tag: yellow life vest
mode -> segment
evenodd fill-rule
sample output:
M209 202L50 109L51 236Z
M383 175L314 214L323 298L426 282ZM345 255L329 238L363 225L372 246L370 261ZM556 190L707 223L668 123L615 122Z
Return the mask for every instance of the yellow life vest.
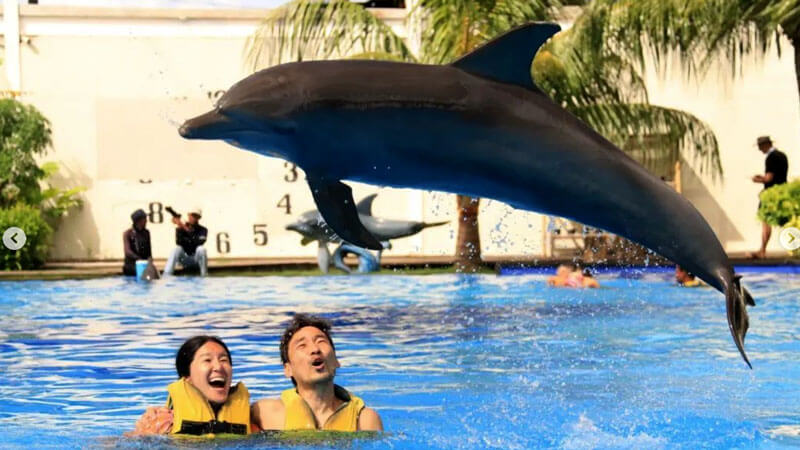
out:
M697 279L693 279L680 284L683 287L698 287L702 286L702 282Z
M229 434L250 434L250 409L249 392L242 382L231 388L227 400L215 415L207 399L192 385L183 378L167 386L168 393L167 406L173 410L173 426L170 433L199 435L228 433Z
M362 399L352 395L342 387L334 384L334 395L343 402L335 412L330 416L322 427L317 424L316 419L311 409L306 402L297 392L295 388L284 390L280 396L285 409L285 417L284 430L320 430L353 432L358 430L358 417L365 406Z

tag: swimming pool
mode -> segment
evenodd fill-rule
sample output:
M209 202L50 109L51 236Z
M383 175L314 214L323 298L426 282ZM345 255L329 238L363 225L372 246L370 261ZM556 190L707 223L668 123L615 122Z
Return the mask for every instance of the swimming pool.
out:
M245 381L253 397L276 396L289 385L279 365L278 338L284 323L297 311L316 313L333 320L337 352L342 365L336 381L361 396L382 415L388 434L379 438L329 443L350 448L690 448L800 446L800 274L749 271L744 280L759 305L751 310L751 326L746 345L755 370L747 370L727 331L723 296L712 289L683 289L672 286L669 273L649 271L634 279L611 272L599 276L604 288L590 291L561 290L545 287L544 275L502 276L481 275L176 278L149 285L118 279L0 282L0 371L5 379L0 388L0 447L161 447L176 443L165 438L122 439L146 405L162 404L166 385L174 379L174 352L187 336L201 333L222 336L233 352L235 379ZM215 442L214 447L303 447L273 438L256 437L248 440ZM178 444L206 447L210 443Z

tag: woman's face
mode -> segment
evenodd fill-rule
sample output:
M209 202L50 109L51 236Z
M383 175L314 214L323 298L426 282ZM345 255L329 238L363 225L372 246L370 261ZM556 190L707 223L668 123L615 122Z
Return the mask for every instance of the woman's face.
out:
M232 375L232 366L228 354L222 346L210 340L198 349L189 367L190 371L188 382L200 391L209 401L222 404L227 400L230 388Z

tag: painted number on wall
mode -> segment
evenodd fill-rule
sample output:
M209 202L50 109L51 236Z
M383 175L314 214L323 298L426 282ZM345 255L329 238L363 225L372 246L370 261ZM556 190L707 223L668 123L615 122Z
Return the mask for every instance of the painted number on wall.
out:
M287 215L291 215L291 205L290 196L289 194L285 194L277 204L276 206L279 208L284 208Z
M289 169L287 174L284 176L284 180L291 183L297 181L298 177L297 168L296 164L288 162L284 162L284 167Z
M266 230L267 224L254 224L253 227L254 240L254 244L258 246L266 246L268 242L268 236Z
M162 203L158 202L151 202L148 206L148 218L151 223L158 224L163 223L163 207Z
M227 232L221 232L216 234L216 240L217 250L219 254L226 254L230 253L231 248L230 247L229 236Z

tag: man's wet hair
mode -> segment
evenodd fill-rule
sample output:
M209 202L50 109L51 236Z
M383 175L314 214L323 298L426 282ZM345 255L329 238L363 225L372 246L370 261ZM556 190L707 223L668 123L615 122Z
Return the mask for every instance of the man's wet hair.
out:
M232 367L233 363L230 352L225 343L217 337L204 335L200 335L189 338L185 341L178 351L175 362L176 368L179 378L189 377L190 373L190 366L198 349L209 342L214 342L223 347L228 356L228 359Z
M332 326L331 322L323 318L318 317L305 314L296 314L286 328L281 338L280 345L280 354L282 363L285 364L289 362L288 347L289 343L296 332L305 327L313 327L318 329L324 333L335 352L335 346L330 334L330 330Z

